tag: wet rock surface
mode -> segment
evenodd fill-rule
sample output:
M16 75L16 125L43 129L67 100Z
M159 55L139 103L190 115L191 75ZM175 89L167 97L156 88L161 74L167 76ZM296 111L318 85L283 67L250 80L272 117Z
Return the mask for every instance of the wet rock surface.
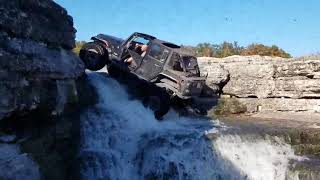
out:
M29 180L40 180L41 177L38 166L29 155L20 151L19 146L15 145L5 144L0 144L0 178L7 179L18 180L22 179Z
M87 84L87 78L77 79L76 84L78 91L78 100L76 104L69 104L60 115L50 115L48 112L41 109L35 110L22 116L3 119L0 123L0 152L3 145L7 144L16 146L20 149L21 153L14 154L12 158L19 158L20 154L24 154L30 158L35 166L37 167L42 179L71 179L77 177L79 172L76 157L77 159L78 148L80 143L79 136L79 121L81 112L89 106L96 102L94 89ZM24 161L13 161L13 166L27 167ZM4 174L3 178L6 179L12 176L12 174ZM4 163L9 159L0 159L0 164ZM0 172L0 178L2 175Z
M66 10L61 7L53 1L49 0L9 0L11 1L4 0L0 0L0 17L1 15L0 23L1 31L7 32L11 37L15 37L23 39L30 39L47 44L54 47L60 46L68 49L72 49L75 45L75 33L76 31L73 26L73 21L72 17L68 15Z
M56 114L63 112L63 106L68 103L76 102L77 91L75 83L75 80L84 74L84 66L81 60L69 50L74 46L75 29L74 31L72 19L63 8L52 1L36 1L38 0L22 1L14 0L12 1L1 1L0 10L1 19L0 24L0 92L1 97L0 104L0 120L11 115L17 115L24 114L39 108L43 108Z
M85 69L81 60L71 51L75 43L75 31L72 19L64 9L51 0L0 0L0 123L0 175L0 179L71 179L76 176L75 156L79 145L79 115L84 108L96 102L96 96L95 92L88 83L85 74ZM8 156L4 156L3 152L9 152Z

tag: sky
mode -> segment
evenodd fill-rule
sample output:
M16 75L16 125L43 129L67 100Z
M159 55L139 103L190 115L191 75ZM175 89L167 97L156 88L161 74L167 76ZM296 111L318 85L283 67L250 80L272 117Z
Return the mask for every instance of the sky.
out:
M157 37L158 38L178 44L191 45L195 45L205 42L217 44L227 41L231 42L236 41L243 46L253 43L262 43L266 45L277 45L294 56L300 56L320 52L320 0L207 0L90 0L54 0L59 4L64 7L73 18L75 26L77 30L76 39L79 40L89 41L91 37L97 34L102 33L116 36L124 39L134 32L143 32Z

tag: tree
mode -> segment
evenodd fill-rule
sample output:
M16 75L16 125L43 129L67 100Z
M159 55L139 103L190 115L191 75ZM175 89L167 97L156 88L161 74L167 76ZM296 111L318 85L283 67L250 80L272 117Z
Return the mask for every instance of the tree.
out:
M231 43L226 41L220 44L201 43L199 44L195 47L187 46L188 48L189 49L196 52L196 56L201 57L199 56L213 57L222 58L234 55L253 55L270 56L277 57L290 58L291 56L290 54L286 52L282 49L275 45L271 46L272 47L261 44L252 44L246 47L241 46L236 42Z
M184 50L190 52L192 53L190 54L194 54L192 55L197 56L197 48L193 46L189 46L181 45L180 47Z
M76 41L75 45L76 43L76 46L73 50L74 53L79 54L80 51L82 47L86 42L84 41Z
M222 58L234 55L240 55L243 48L244 47L239 46L237 42L230 43L226 41L219 45L214 45L214 57Z
M213 55L213 48L211 44L209 43L201 43L196 46L197 51L196 49L196 55L199 56L212 57Z
M275 45L271 46L271 47L263 45L264 44L252 44L250 45L242 51L241 55L253 55L270 56L277 57L290 58L291 56L290 54L286 52L282 49Z

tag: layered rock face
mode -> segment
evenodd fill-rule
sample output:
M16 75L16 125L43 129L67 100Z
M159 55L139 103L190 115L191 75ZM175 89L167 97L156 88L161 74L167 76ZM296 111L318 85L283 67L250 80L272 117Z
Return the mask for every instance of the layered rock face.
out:
M232 56L223 59L206 57L198 59L202 73L208 73L208 85L214 89L218 86L220 91L224 94L230 95L239 98L239 101L247 105L248 112L258 111L257 107L260 106L261 110L270 111L313 111L320 112L320 101L318 100L320 97L320 60L302 60L254 56ZM220 83L225 84L225 86L221 86ZM220 77L229 77L229 79Z
M72 18L67 14L66 10L50 0L0 0L0 120L0 152L7 152L10 146L12 152L7 156L0 156L0 163L4 166L0 171L0 179L72 179L76 154L77 150L80 112L81 108L95 102L94 93L84 75L85 70L83 62L70 50L75 46L75 31Z
M18 0L0 0L0 97L0 120L6 117L13 115L25 113L39 108L48 110L53 114L57 114L63 111L65 105L69 103L77 100L77 92L75 80L84 73L84 66L80 59L69 50L74 47L75 41L75 32L72 19L63 8L52 1L48 0L28 0L24 1Z

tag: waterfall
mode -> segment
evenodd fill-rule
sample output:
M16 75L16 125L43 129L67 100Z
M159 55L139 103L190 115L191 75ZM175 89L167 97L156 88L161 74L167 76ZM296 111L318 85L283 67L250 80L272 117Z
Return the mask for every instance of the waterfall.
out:
M284 180L286 177L289 164L289 160L296 159L300 159L294 155L294 152L290 145L286 144L280 139L276 137L272 137L268 136L263 138L263 137L244 135L222 135L213 142L214 147L219 154L226 160L227 160L239 170L241 174L247 177L247 179L258 180Z
M83 179L116 179L123 180L154 179L175 179L210 180L249 179L256 180L273 179L280 180L284 179L290 159L295 157L292 148L279 140L251 139L244 139L236 135L220 135L220 131L224 129L217 121L198 118L179 117L177 113L171 110L161 123L155 119L151 110L144 107L140 101L130 97L128 87L124 87L114 80L106 75L95 73L88 73L89 79L98 92L100 101L95 107L89 109L81 115L81 145L79 154L81 174ZM212 140L209 139L207 135L213 133L218 136Z

